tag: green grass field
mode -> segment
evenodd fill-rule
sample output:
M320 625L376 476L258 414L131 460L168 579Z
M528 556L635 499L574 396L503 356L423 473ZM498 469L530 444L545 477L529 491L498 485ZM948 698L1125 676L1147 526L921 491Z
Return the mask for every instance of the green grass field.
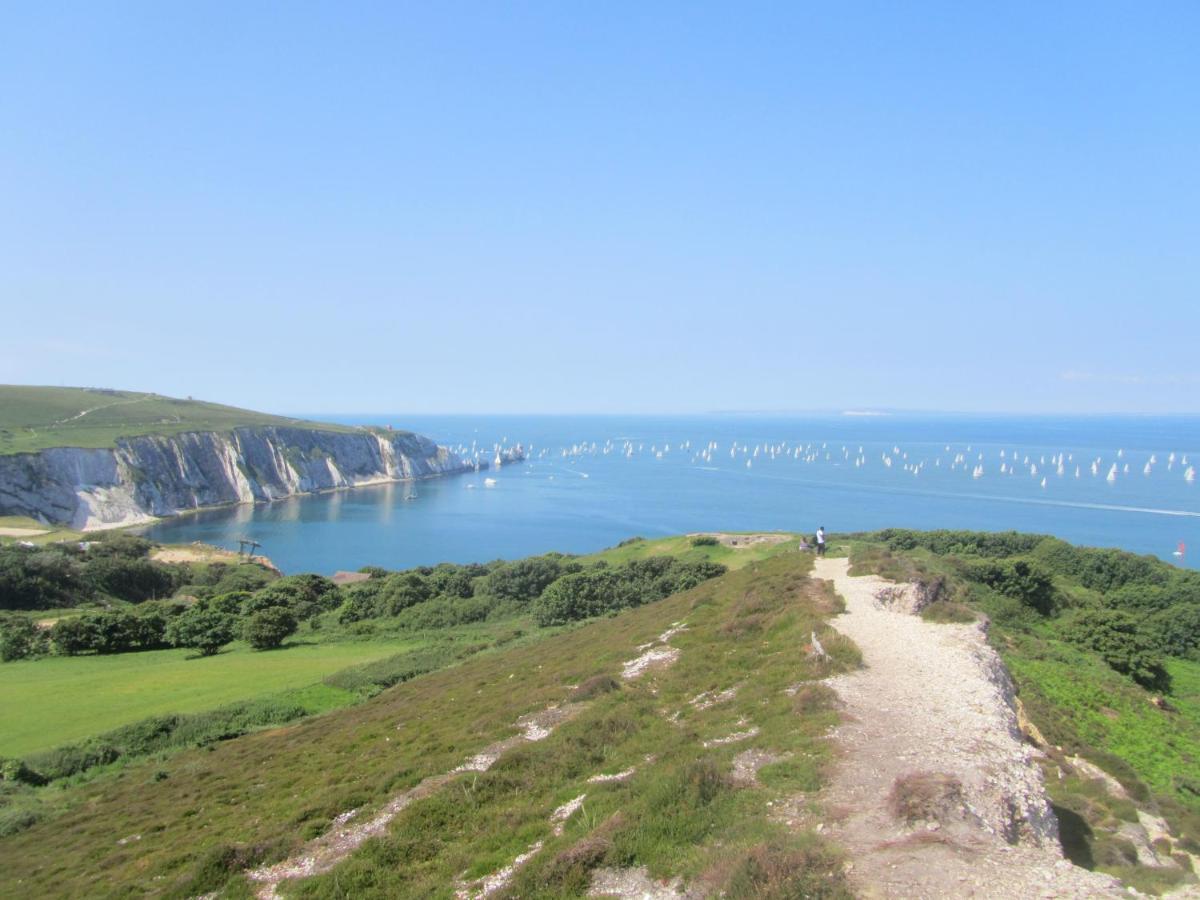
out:
M319 684L323 677L341 669L385 657L422 645L422 638L406 640L301 644L270 652L255 652L240 643L212 658L193 658L193 651L177 649L105 656L55 657L0 665L0 756L18 756L53 748L157 714L203 711L231 702Z
M348 427L282 417L201 401L165 397L161 395L102 389L0 385L0 455L34 451L61 446L88 448L112 447L118 438L149 434L174 434L191 431L225 431L244 426L300 426L327 430L352 431Z

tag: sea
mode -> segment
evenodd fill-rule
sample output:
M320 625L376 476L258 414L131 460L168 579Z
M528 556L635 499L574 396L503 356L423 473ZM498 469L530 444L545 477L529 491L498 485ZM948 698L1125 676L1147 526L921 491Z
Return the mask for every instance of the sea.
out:
M832 534L887 528L1009 530L1051 534L1077 544L1121 548L1191 567L1200 562L1200 486L1193 477L1200 460L1200 417L1111 416L1093 417L837 414L826 415L578 416L421 415L308 416L341 423L386 425L418 431L472 459L492 460L496 448L524 447L528 460L489 470L412 482L371 486L183 515L144 529L155 540L176 543L200 541L236 549L239 538L258 541L262 552L285 572L334 573L370 565L396 569L439 563L509 559L549 552L590 553L628 539L704 531L791 531L810 534L822 525Z

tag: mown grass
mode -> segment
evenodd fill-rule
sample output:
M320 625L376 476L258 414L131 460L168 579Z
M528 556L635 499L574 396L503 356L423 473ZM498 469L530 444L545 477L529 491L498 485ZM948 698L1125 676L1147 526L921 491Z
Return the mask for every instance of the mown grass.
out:
M83 539L83 533L52 525L46 525L30 517L18 516L0 516L0 529L19 529L29 531L37 531L37 534L11 535L0 534L0 544L6 543L23 542L38 544L45 544L60 541L77 541Z
M119 438L150 434L173 434L192 431L225 431L244 426L298 426L323 430L352 431L348 427L282 417L207 402L166 397L160 395L101 389L0 385L0 455L35 451L53 447L105 448L114 446ZM93 410L78 418L86 410Z
M277 651L256 652L240 642L214 657L197 658L193 650L175 649L105 656L52 657L7 663L0 668L0 756L21 756L79 740L156 714L192 712L319 683L323 678L339 670L425 646L429 638L416 637L406 640L312 643L298 642Z
M466 774L404 812L382 839L371 841L331 873L288 890L311 896L449 897L457 876L479 877L511 861L537 839L547 843L509 890L513 896L561 896L575 891L596 864L645 865L657 876L681 875L714 883L824 884L820 896L842 896L839 862L813 835L795 834L768 818L768 801L812 789L820 782L830 751L823 737L836 715L819 697L793 698L783 688L856 664L854 649L825 628L835 604L806 577L810 558L795 553L750 566L679 595L516 648L477 655L459 665L405 682L363 704L117 773L64 794L61 813L0 842L1 896L153 893L186 897L224 887L230 897L247 891L238 874L244 866L285 857L348 809L374 807L425 777L446 772L493 741L512 734L518 717L569 699L575 689L597 676L614 676L640 645L681 619L690 626L671 641L682 653L675 666L612 690L597 690L579 716L542 742L514 749L487 774ZM791 756L762 773L763 787L738 787L728 777L734 755L752 746ZM553 837L547 818L555 807L586 790L588 798L560 837ZM736 698L701 711L687 702L698 694L737 686ZM816 631L836 661L813 662L801 651L810 631ZM587 786L586 777L633 766L639 769L630 782ZM760 732L750 740L705 748L703 743L754 726Z
M734 571L751 563L781 555L798 551L799 534L781 533L788 539L784 542L773 544L757 544L742 548L735 548L719 544L696 546L689 535L651 539L634 538L619 545L582 558L584 562L603 560L612 565L658 556L672 556L688 562L708 561L722 564ZM757 534L760 532L747 532L744 534Z

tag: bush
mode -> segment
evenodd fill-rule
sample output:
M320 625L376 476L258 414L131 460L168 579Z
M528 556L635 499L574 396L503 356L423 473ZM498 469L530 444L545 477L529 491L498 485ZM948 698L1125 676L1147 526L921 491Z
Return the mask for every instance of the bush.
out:
M1088 588L1106 593L1132 583L1166 585L1170 580L1171 568L1152 556L1138 556L1121 550L1076 547L1065 542L1051 539L1040 544L1034 554L1035 558L1053 573L1068 576Z
M557 554L543 555L500 565L487 576L482 585L482 592L501 600L527 602L535 600L555 581L563 575L581 571L581 565Z
M695 547L710 546L715 546L719 545L719 541L717 537L710 535L697 535L691 539L691 545Z
M1052 614L1056 605L1056 597L1052 577L1039 567L1027 561L1019 560L988 561L965 564L964 575L968 578L983 584L1005 596L1014 599L1044 615Z
M134 611L124 610L112 610L90 613L57 621L50 630L49 637L58 652L64 655L75 655L88 652L108 654L160 649L169 645L166 634L170 617L178 612L178 608L172 605L154 604Z
M493 601L486 597L457 598L453 597L441 597L406 609L397 616L397 623L406 628L419 629L437 629L451 627L486 620L493 611Z
M46 779L27 765L22 759L8 759L0 758L0 781L14 782L31 786L40 786L46 783Z
M841 859L831 850L815 843L809 846L798 847L770 844L752 848L746 852L733 868L722 896L742 900L749 897L758 900L793 900L797 898L812 898L816 900L850 900L854 895L846 880Z
M605 612L640 605L643 601L636 584L612 570L601 570L572 574L559 579L548 587L533 608L533 618L541 626L559 625L601 614Z
M390 576L385 582L379 594L375 605L376 615L394 616L405 609L431 599L434 595L433 590L417 572L406 572Z
M1145 623L1145 633L1163 655L1194 658L1200 645L1200 606L1186 605L1181 604L1150 616Z
M297 628L296 618L288 609L281 607L268 607L252 614L244 622L242 632L243 637L255 650L265 650L278 648L286 638L295 632Z
M564 576L551 584L533 605L533 617L540 626L558 625L658 600L695 586L726 571L724 565L708 562L686 563L672 557L655 557L647 560L635 560L616 567L598 567Z
M140 558L131 559L120 555L91 557L84 566L83 576L95 591L135 603L171 595L177 586L178 570L163 564Z
M236 620L234 616L215 609L208 609L198 604L171 621L165 636L173 646L196 649L204 656L215 655L221 647L233 640L235 635Z
M119 558L129 560L143 559L155 546L154 542L142 537L120 532L102 532L89 540L87 552L89 557L96 557Z
M1124 611L1098 608L1082 610L1060 624L1060 632L1067 641L1079 647L1098 653L1112 669L1128 676L1148 690L1169 691L1170 679L1153 640L1141 630L1138 619Z
M249 599L242 602L242 613L247 614L271 607L281 607L289 609L298 621L307 621L326 611L336 608L342 601L340 590L330 579L314 574L305 574L280 578L254 593Z
M0 622L0 660L7 662L42 655L47 652L48 646L45 632L29 619L15 616Z
M434 595L458 598L468 598L473 596L475 579L485 577L491 571L487 565L457 565L444 563L432 568L422 568L421 571Z
M589 678L576 687L572 692L569 698L571 702L581 702L593 699L606 693L620 689L620 683L612 675L600 674Z
M217 569L220 573L219 579L212 585L214 594L224 594L238 591L253 592L267 585L277 577L274 573L257 564L243 563L227 569L223 564L213 564L210 568Z
M1047 540L1047 536L1014 532L982 532L939 530L921 532L904 529L886 529L867 537L871 539L881 540L892 550L904 551L922 548L939 555L964 555L1003 558L1027 554Z
M0 545L0 610L18 610L45 609L74 606L91 598L93 590L83 577L83 566L78 549L69 549L66 545L49 548L27 548L16 545Z

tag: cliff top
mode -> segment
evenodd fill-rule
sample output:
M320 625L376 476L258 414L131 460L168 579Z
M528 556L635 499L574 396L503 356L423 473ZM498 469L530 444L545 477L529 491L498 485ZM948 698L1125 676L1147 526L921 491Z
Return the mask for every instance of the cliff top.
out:
M10 385L0 385L0 455L37 451L54 447L111 448L121 438L152 434L174 434L197 431L226 432L238 427L269 426L295 426L343 432L355 431L351 427L266 414L208 402L168 397L156 394L104 389Z

